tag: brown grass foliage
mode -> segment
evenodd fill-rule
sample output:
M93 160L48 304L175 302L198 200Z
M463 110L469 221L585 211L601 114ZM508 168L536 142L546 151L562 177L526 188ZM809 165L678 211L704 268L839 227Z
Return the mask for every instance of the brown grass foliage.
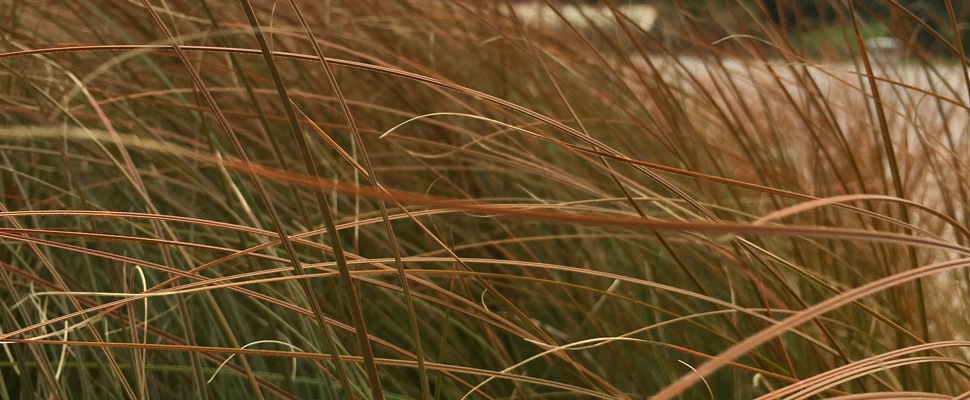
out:
M908 49L909 58L888 63L867 55L861 40L877 24L918 24L902 3L885 0L892 18L835 3L836 26L769 24L761 1L671 2L649 33L625 17L611 0L616 29L566 24L551 30L523 24L506 2L434 1L146 1L0 1L0 398L476 398L892 398L965 398L968 389L968 145L968 85L960 42L952 34L934 36L945 55ZM799 25L841 34L844 58L818 60Z

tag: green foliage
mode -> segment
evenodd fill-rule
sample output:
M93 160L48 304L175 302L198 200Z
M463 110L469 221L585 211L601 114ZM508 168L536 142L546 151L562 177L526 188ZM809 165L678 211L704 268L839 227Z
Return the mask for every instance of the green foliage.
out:
M616 29L526 26L508 2L341 0L276 2L66 2L38 7L10 1L0 6L0 399L69 398L436 398L765 398L827 396L885 392L957 396L967 391L969 258L967 79L951 36L932 37L940 57L913 49L899 61L867 54L855 38L889 32L914 17L831 5L831 23L771 21L762 2L670 2L648 33L620 17ZM811 42L839 42L830 54Z

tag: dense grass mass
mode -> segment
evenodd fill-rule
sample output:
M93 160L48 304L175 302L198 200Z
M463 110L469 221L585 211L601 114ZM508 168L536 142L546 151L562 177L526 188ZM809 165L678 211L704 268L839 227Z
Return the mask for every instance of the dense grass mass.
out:
M970 218L969 87L955 9L950 26L936 31L895 0L882 1L880 10L832 1L830 23L772 22L762 1L658 2L657 19L650 27L626 17L619 0L602 2L615 24L592 23L526 24L511 3L456 0L25 2L0 0L0 399L337 398L437 399L570 398L952 398L970 391ZM868 54L863 40L903 25L929 30L933 49L904 38L901 55Z

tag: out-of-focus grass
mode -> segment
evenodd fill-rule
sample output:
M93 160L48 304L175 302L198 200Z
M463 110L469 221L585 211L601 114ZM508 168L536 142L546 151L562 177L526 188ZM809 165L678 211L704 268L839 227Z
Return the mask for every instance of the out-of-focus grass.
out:
M968 79L960 67L918 56L900 65L871 61L854 37L883 22L876 16L839 8L849 58L821 63L789 40L799 33L779 30L754 3L723 2L712 19L667 6L657 28L646 33L617 14L618 28L538 30L522 24L503 2L425 1L209 2L3 2L0 22L0 305L0 398L649 398L797 398L891 392L901 396L957 396L968 391L968 178ZM944 59L963 59L958 42ZM727 32L712 44L714 28Z

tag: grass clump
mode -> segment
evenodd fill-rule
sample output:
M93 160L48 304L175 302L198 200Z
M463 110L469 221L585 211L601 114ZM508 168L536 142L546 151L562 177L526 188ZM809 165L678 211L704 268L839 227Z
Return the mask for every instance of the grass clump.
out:
M616 19L615 27L567 21L554 27L525 24L512 3L450 1L176 2L68 3L39 7L5 3L0 24L0 297L0 398L675 398L797 398L878 393L912 396L959 396L967 391L968 277L967 78L959 32L935 34L934 55L907 41L904 62L869 56L861 40L865 33L920 22L897 2L855 9L831 4L832 21L808 24L774 22L762 1L662 4L654 27L629 20L617 3L603 2ZM820 30L841 52L820 62L816 47L799 41ZM580 7L552 2L541 7Z

